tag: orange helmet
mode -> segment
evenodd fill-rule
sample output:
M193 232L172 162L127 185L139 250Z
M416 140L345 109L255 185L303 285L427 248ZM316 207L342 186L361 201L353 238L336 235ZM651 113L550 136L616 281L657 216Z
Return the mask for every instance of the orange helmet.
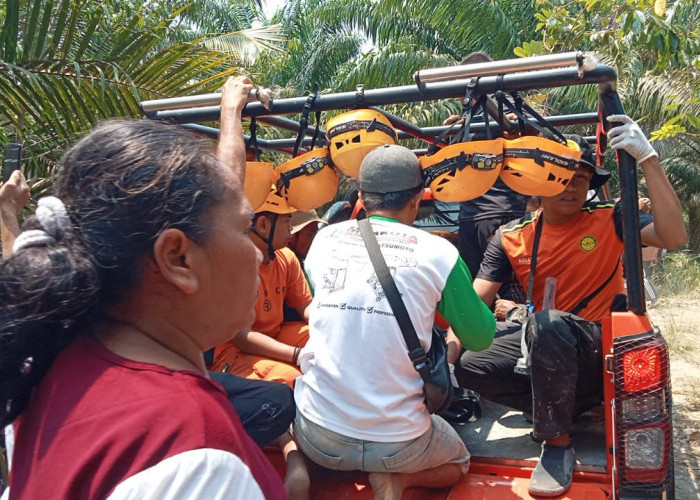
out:
M268 162L246 161L246 172L244 186L244 193L254 210L257 210L265 201L269 193L269 187L272 182L273 172L273 164Z
M276 186L272 184L268 191L268 195L263 204L255 210L255 213L268 212L279 214L289 214L295 211L295 208L289 206L285 198L278 193Z
M504 140L504 165L501 170L500 175L505 184L515 191L529 196L555 196L564 190L578 167L581 156L581 150L577 143L571 140L567 140L567 145L545 138L534 136L526 136L511 140Z
M366 154L376 147L387 144L397 144L397 134L390 122L382 113L368 109L357 109L332 117L326 124L328 140L330 144L330 154L334 165L346 174L353 177L359 177L360 166Z
M456 143L443 148L434 155L421 157L419 161L422 169L425 180L434 194L435 199L447 202L471 200L480 196L489 190L497 179L503 163L503 144L501 139Z
M287 201L293 207L301 211L314 209L333 199L337 191L339 180L338 174L332 164L328 147L322 147L291 159L279 165L273 172L274 180L277 190Z

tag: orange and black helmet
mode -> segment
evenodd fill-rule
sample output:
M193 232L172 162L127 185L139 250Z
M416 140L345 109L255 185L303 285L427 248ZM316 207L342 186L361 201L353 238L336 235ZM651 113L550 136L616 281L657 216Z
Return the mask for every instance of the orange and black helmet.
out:
M457 143L444 147L434 155L421 157L420 162L426 184L429 185L437 200L448 202L459 201L467 201L481 196L491 188L497 179L503 164L503 144L502 139L487 140Z
M282 215L285 214L289 214L295 211L294 207L289 206L286 199L278 193L276 186L272 184L268 191L268 195L262 205L255 210L256 214L264 212L269 212Z
M273 175L273 164L268 162L246 161L246 172L244 184L244 192L246 197L254 210L257 210L265 201L269 193Z
M302 211L314 209L333 199L337 191L339 180L339 176L331 162L329 148L323 147L311 151L291 159L279 165L273 172L275 185L279 194L283 196L292 207Z
M596 159L594 150L588 142L584 138L579 135L573 134L566 134L567 139L571 140L577 143L581 151L581 155L580 164L589 167L593 172L593 176L590 181L589 185L589 189L595 190L604 185L609 180L611 173L607 170L596 166Z
M572 140L568 140L566 145L546 138L534 136L526 136L511 140L504 140L504 165L500 172L500 176L506 185L515 191L529 196L554 196L562 192L570 181L579 165L581 154L580 146Z
M397 140L397 134L390 121L380 112L369 109L357 109L332 117L326 124L328 140L330 144L330 154L334 165L346 174L352 177L359 177L360 166L365 156L376 147L387 144L395 144Z

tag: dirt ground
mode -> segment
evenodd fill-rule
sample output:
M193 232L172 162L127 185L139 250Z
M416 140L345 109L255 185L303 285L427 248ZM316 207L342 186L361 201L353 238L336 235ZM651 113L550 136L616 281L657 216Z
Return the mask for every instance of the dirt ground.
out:
M648 311L653 323L661 329L670 349L673 403L676 498L681 499L700 498L700 361L700 343L697 338L700 331L700 299L685 297L661 298L659 306Z

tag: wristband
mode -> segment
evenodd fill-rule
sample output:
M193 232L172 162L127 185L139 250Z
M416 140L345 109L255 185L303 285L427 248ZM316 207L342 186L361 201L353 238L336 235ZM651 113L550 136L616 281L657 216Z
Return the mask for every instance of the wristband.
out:
M301 350L301 347L297 346L294 349L293 355L292 358L292 364L294 365L298 365L298 360L299 354Z

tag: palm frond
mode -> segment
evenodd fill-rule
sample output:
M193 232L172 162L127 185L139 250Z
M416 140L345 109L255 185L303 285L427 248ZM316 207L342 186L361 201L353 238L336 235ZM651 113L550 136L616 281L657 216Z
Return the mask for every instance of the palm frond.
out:
M267 50L274 51L281 51L285 40L281 26L280 24L271 25L252 28L204 39L201 43L208 49L225 53L230 55L245 65L253 65L260 53Z

